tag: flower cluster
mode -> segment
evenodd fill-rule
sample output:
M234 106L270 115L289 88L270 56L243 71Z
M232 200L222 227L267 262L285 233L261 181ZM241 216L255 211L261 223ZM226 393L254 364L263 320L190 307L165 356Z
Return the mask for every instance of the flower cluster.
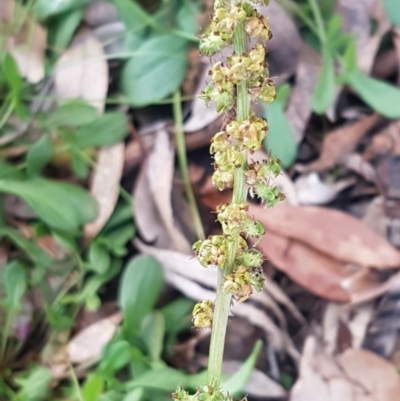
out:
M226 392L221 391L220 389L215 389L213 386L207 385L200 387L194 395L191 395L187 392L181 387L180 387L172 394L172 398L177 401L233 401L232 397ZM247 399L245 398L240 401L246 401Z
M266 52L264 46L260 44L256 44L254 48L249 52L238 55L234 54L227 58L226 63L218 62L214 64L209 73L211 77L211 81L200 95L207 105L210 101L215 101L218 112L225 112L229 110L234 106L235 100L235 86L244 81L247 81L248 93L252 101L257 102L261 100L265 102L270 102L275 99L276 93L273 83L269 77L269 72L265 62Z
M214 310L214 303L209 300L204 300L197 304L196 304L193 310L193 322L195 327L208 329L212 327L212 323Z

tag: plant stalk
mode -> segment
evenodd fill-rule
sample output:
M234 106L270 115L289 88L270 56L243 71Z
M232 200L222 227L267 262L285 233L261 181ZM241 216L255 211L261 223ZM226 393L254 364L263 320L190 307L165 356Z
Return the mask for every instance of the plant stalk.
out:
M228 260L224 269L219 270L217 291L209 354L208 371L208 382L214 389L218 389L220 386L225 339L232 298L232 294L228 294L223 291L224 279L232 271L239 243L239 236L230 242L228 249ZM247 196L247 189L245 185L244 175L247 162L246 161L247 152L244 152L244 161L240 167L236 169L235 174L232 203L242 203L246 202ZM236 107L237 121L242 121L249 118L250 110L250 100L248 94L247 82L243 81L240 85L237 85L237 103ZM235 53L240 54L246 51L246 38L243 24L239 24L235 29L234 38L234 47Z
M194 222L196 232L198 239L204 239L205 236L201 219L191 183L188 169L188 165L186 147L183 127L182 124L183 116L182 118L181 97L180 89L174 92L173 110L175 129L175 135L178 161L183 181L186 194L191 212Z

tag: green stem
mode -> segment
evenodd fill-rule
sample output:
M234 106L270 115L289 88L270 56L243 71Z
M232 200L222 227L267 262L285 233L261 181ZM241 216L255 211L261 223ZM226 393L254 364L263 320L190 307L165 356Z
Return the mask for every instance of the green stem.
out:
M315 22L317 27L318 35L321 41L323 46L326 44L327 38L326 31L321 13L318 4L316 0L309 0L309 3L312 10Z
M178 161L185 189L186 194L193 219L197 236L200 239L204 239L205 236L201 219L195 198L189 175L188 166L186 147L183 127L182 122L183 121L181 103L182 102L180 90L174 92L173 110L175 129L175 133L177 152Z
M208 372L208 383L216 389L220 387L223 357L226 332L232 297L230 294L226 294L223 290L224 279L233 269L239 242L239 236L229 243L228 252L228 260L224 269L219 271L217 291L209 355ZM243 81L240 85L237 85L237 120L242 121L249 118L250 108L250 102L248 92L247 82ZM246 166L246 161L235 171L235 176L232 203L241 203L246 202L247 196L247 189L245 185L244 174ZM240 54L246 51L246 38L243 25L241 24L236 27L234 35L234 48L236 53ZM246 154L244 154L244 160L246 160Z

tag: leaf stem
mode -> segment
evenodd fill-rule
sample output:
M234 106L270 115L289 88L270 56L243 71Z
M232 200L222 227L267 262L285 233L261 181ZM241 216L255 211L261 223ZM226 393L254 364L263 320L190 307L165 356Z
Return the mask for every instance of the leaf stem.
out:
M173 112L175 128L175 135L178 161L186 194L193 219L197 236L200 239L204 239L205 236L201 219L194 194L193 189L191 185L188 167L187 154L182 120L183 122L181 101L182 102L180 90L176 90L173 97Z
M208 383L216 389L220 386L222 367L225 339L232 298L231 294L227 294L223 291L224 279L233 269L239 242L239 237L232 240L229 244L228 251L228 260L226 266L219 271L217 291L217 296L215 305L214 318L212 329L208 368ZM242 81L240 85L237 85L237 103L236 112L238 121L242 121L249 118L250 106L250 100L248 94L248 88L247 81ZM247 152L244 152L244 162L235 172L235 176L232 203L242 203L246 201L247 195L247 189L245 185L244 175L246 164L246 160ZM246 38L243 24L239 24L235 29L234 38L234 49L237 54L241 54L246 51Z

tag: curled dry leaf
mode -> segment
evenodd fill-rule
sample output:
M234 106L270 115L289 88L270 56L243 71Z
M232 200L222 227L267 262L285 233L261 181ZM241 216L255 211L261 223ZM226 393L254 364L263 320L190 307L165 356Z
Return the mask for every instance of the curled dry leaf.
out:
M291 391L290 401L391 401L397 399L400 392L400 379L393 365L373 353L359 349L348 349L336 359L325 354L315 338L310 337L306 340L300 365L300 377Z
M85 225L84 230L84 238L87 243L98 234L110 217L118 200L119 192L119 184L122 176L124 161L125 148L124 143L120 142L111 146L100 149L98 153L97 167L93 174L90 190L91 193L98 203L98 214L96 219L92 222Z
M101 354L101 352L104 347L113 337L117 330L119 324L122 320L122 316L121 313L116 313L106 318L98 321L88 326L71 339L67 346L67 351L69 358L72 363L78 363L93 362L97 361Z
M0 28L8 27L4 32L10 31L11 35L6 37L6 50L10 52L16 60L21 76L25 78L30 82L34 84L39 82L44 78L45 70L44 64L47 39L47 31L40 25L28 14L22 22L20 17L26 15L26 11L18 4L13 0L2 0L0 7Z
M390 24L383 7L383 1L377 0L365 0L357 1L339 0L338 5L338 13L342 18L342 29L346 32L353 34L356 40L357 54L357 64L366 74L370 73L383 36L390 30ZM372 19L376 24L373 35L371 35L371 29Z
M55 68L55 89L56 97L60 102L67 99L84 99L94 107L101 113L104 111L104 101L106 97L108 88L108 67L102 45L93 33L87 29L82 29L78 33L67 50L60 58L57 62Z
M302 166L300 170L320 172L333 167L336 164L343 162L349 154L353 153L355 148L364 136L377 122L380 117L376 114L372 114L372 115L364 117L358 121L349 125L336 129L326 135L323 142L320 158L306 166Z
M144 165L134 192L134 214L138 228L144 238L149 241L156 241L156 245L163 248L172 249L188 253L191 248L189 243L175 223L171 201L171 196L173 185L174 163L174 150L170 143L168 132L164 129L160 129L157 133L153 148Z
M383 156L387 154L400 155L400 121L397 121L390 124L382 130L375 135L373 137L366 148L363 156L365 160L370 160L376 157Z
M317 84L321 66L321 56L306 43L301 43L299 60L296 72L296 82L292 88L286 112L286 116L290 124L295 135L296 140L299 144L302 141L307 124L312 112L312 99L315 88Z
M400 267L400 253L383 238L367 227L364 223L349 215L340 211L314 206L300 206L296 207L280 204L266 210L258 206L251 206L249 211L250 215L261 221L267 230L282 236L300 241L331 258L344 262L373 267L380 269Z

